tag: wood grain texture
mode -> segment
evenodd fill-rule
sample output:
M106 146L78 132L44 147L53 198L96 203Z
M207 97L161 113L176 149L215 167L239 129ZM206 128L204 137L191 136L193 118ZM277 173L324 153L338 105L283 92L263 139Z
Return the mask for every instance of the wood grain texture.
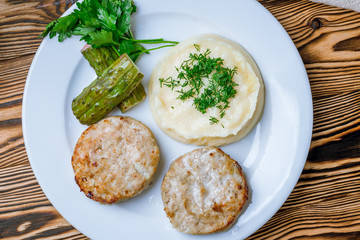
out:
M260 0L259 2L271 12L284 27L294 42L304 62L309 78L313 97L314 117L313 133L311 147L304 170L295 188L281 209L260 229L247 239L360 239L360 13L315 3L304 0ZM0 0L0 239L88 239L62 218L58 212L54 209L41 190L33 174L26 155L21 125L21 112L23 92L28 71L35 53L41 42L37 37L51 20L58 18L65 10L73 4L74 0Z
M41 190L33 174L30 166L19 166L15 167L9 167L0 169L0 238L13 239L30 239L34 238L39 239L63 238L72 239L82 239L86 238L65 221L61 217L49 202Z
M37 37L51 20L59 17L66 9L72 5L73 1L66 1L0 0L0 239L88 239L71 226L56 210L47 199L37 182L28 161L23 140L21 122L22 124L21 113L23 92L29 68L41 40Z
M265 1L260 1L279 21L287 31L297 47L305 65L309 78L313 99L314 120L311 147L304 170L295 188L281 209L260 229L247 239L360 239L360 91L360 14L352 11L305 1Z

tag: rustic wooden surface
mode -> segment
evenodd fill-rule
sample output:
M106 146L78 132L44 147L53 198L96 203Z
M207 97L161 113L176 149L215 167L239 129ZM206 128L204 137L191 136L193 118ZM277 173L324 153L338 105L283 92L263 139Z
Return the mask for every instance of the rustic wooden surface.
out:
M314 126L311 147L306 164L300 179L292 193L280 210L260 229L247 239L360 239L360 13L310 2L306 0L259 0L280 22L295 42L305 64L310 81L313 96L314 118ZM13 239L87 239L63 219L50 203L39 187L28 161L22 135L21 116L22 98L26 77L32 60L41 40L37 38L47 23L58 17L73 4L72 0L0 0L0 238Z

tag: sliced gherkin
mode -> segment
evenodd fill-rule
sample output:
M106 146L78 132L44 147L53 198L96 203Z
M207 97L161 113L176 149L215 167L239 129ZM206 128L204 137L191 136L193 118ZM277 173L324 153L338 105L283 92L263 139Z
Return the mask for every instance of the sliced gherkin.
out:
M90 65L95 71L98 76L101 76L104 70L105 70L119 57L115 50L110 47L93 48L88 45L83 48L82 52L83 56L87 59ZM146 96L145 90L142 84L139 84L129 95L129 96L122 101L118 106L121 112L125 112L138 104L144 100Z
M137 105L139 103L143 101L146 97L146 93L144 88L140 83L135 89L135 90L130 93L129 97L128 97L122 101L120 103L118 106L121 111L121 112L125 112Z
M81 94L74 99L72 103L72 109L74 114L82 124L90 125L100 120L131 93L140 83L143 75L138 68L128 56L127 54L123 54L116 60L98 77L87 87L83 90Z

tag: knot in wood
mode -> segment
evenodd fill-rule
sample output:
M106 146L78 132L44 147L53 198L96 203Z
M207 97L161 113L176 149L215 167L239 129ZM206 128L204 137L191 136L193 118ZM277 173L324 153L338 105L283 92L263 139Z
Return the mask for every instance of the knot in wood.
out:
M17 231L19 232L23 232L24 231L30 227L32 223L29 221L25 221L25 222L21 224L17 227Z
M319 18L315 18L311 20L309 25L310 25L311 28L315 30L316 30L322 27L323 25L323 19Z

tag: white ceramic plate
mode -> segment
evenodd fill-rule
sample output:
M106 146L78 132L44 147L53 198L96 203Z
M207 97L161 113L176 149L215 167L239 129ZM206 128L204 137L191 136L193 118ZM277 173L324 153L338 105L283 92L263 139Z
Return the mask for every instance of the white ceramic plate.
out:
M179 233L172 228L164 212L160 194L161 181L171 161L183 154L198 147L181 144L169 138L157 126L152 117L147 100L126 114L138 119L150 127L158 140L161 153L161 162L154 182L151 187L136 198L113 205L102 205L85 197L75 183L71 162L72 151L79 136L86 127L78 123L71 111L71 101L87 85L95 78L95 74L82 57L80 51L84 44L77 38L72 38L58 44L57 39L44 39L37 52L30 69L25 88L23 107L23 129L26 148L30 162L36 177L46 195L54 206L73 226L92 239L192 239L242 239L252 234L272 217L288 197L300 176L308 153L312 129L312 105L310 87L304 66L295 46L285 31L272 15L255 0L195 0L151 0L137 0L138 12L134 15L133 30L138 39L163 37L168 40L181 40L200 33L216 33L238 42L248 50L257 63L263 75L266 89L266 103L261 121L245 139L222 148L227 153L241 164L248 180L250 191L250 198L242 214L234 226L226 232L202 236L192 236ZM154 66L167 49L162 49L141 57L138 65L145 75L143 82L145 87ZM121 112L113 111L112 116Z

